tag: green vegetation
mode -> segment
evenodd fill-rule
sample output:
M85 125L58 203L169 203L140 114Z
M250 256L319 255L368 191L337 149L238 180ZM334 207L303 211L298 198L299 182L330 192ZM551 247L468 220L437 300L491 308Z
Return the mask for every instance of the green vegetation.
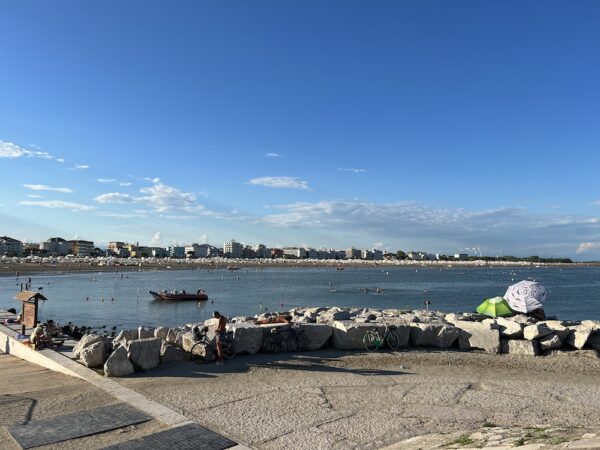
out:
M472 439L467 435L461 435L461 436L454 440L446 444L448 446L456 444L463 445L470 445L474 443L474 440Z
M486 420L482 425L482 427L486 428L490 428L498 426L497 425L493 423Z
M526 439L523 437L521 437L513 443L513 446L518 447L516 446L521 446L525 445Z

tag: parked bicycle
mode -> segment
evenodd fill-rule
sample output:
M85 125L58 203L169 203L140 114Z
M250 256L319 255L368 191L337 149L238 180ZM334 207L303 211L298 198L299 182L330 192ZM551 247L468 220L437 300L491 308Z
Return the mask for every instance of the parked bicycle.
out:
M263 343L263 350L267 353L276 353L282 351L304 351L309 349L309 341L303 330L300 327L298 323L291 326L275 327L270 330L270 334L266 337Z
M207 335L208 327L199 328L196 325L192 330L196 342L191 349L192 360L199 363L207 361L207 357L212 352L215 356L217 353L216 342L216 338L209 338ZM224 340L222 343L223 356L227 359L229 359L236 355L236 350L235 343L232 332L227 332Z
M366 350L371 352L379 349L386 345L393 350L397 350L400 345L400 340L395 330L396 326L389 326L385 323L385 327L382 337L377 330L370 330L366 332L363 338L363 343L365 346Z

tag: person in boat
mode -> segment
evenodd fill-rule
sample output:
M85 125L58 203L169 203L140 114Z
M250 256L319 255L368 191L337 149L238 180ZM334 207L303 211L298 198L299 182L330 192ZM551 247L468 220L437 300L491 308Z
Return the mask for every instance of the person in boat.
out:
M218 320L217 327L215 331L216 338L217 360L217 364L220 365L224 364L224 357L222 347L226 337L226 322L225 317L221 315L218 311L213 311L213 317Z

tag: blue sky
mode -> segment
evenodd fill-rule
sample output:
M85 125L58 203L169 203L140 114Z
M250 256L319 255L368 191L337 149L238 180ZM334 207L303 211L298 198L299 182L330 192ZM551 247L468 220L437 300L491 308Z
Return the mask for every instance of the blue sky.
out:
M600 127L600 62L596 54L600 44L600 5L596 2L346 1L92 2L1 2L0 39L0 234L36 241L55 235L90 239L102 244L114 239L162 244L206 241L218 244L229 238L271 245L352 246L449 252L477 248L488 254L567 256L585 260L600 258Z

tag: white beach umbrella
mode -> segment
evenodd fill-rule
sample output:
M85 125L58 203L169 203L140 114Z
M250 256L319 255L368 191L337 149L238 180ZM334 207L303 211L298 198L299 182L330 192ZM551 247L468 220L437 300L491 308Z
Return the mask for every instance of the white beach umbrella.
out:
M547 290L538 282L524 280L510 286L509 286L504 296L512 310L523 313L527 313L536 309L541 308L547 297Z

